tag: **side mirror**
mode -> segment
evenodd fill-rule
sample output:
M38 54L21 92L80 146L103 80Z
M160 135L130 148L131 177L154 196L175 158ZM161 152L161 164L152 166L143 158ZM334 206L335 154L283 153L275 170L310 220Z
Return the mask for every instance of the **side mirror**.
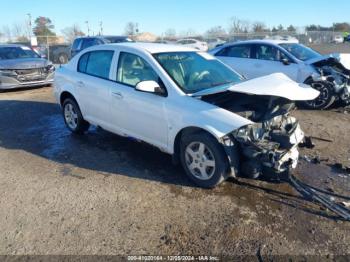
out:
M280 61L285 65L290 65L290 61L286 58L284 58Z
M142 81L137 84L135 88L138 91L150 93L153 93L162 95L164 94L164 90L160 87L158 83L152 80L148 81Z

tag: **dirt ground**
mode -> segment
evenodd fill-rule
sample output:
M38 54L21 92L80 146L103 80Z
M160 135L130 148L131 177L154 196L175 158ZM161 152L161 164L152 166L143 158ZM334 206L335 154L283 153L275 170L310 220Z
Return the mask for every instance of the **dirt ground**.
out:
M186 178L182 169L171 164L171 157L160 152L154 148L93 128L83 137L71 135L65 128L59 107L55 104L50 87L1 93L0 99L0 254L74 254L85 255L146 254L249 255L260 262L262 257L302 255L306 257L316 255L327 259L333 256L350 254L350 223L343 221L330 212L304 199L287 184L241 179L229 181L213 190L198 189ZM316 147L312 150L301 148L301 155L310 157L317 156L322 160L320 164L314 164L302 159L295 175L305 181L333 194L342 196L343 201L349 201L350 175L332 164L339 163L350 166L350 124L350 114L344 114L340 108L329 111L297 111L293 113L299 118L305 132L309 135L332 139L333 143L315 140Z

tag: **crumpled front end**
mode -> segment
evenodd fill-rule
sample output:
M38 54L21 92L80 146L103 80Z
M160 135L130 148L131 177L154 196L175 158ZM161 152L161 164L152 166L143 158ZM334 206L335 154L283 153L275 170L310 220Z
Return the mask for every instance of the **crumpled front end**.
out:
M313 63L313 65L319 74L318 76L313 76L313 81L324 81L332 85L334 89L334 93L338 95L338 99L347 103L350 103L350 70L345 67L340 61L340 60L334 57L328 57L330 58Z
M232 135L239 144L242 158L240 170L245 176L257 178L261 174L267 172L277 174L296 168L299 156L298 146L304 139L304 134L297 120L293 117L286 115L280 115L263 122L245 126L233 132Z

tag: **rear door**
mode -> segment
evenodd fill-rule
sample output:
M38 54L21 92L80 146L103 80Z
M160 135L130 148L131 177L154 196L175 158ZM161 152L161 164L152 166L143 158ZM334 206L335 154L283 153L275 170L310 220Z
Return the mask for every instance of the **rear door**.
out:
M237 45L234 45L226 47L225 47L219 51L215 54L216 57L239 73L243 75L248 79L256 77L256 75L252 67L254 61L251 57L252 51L252 45L250 44L241 44Z
M274 73L283 73L290 77L291 79L296 80L297 78L298 70L299 66L286 54L276 47L272 45L264 44L254 44L252 55L254 62L252 66L252 69L254 72L255 77L265 76ZM281 59L287 59L289 62L289 64L284 64Z
M80 98L80 105L85 119L94 124L99 125L108 129L111 125L110 120L109 104L110 100L110 88L116 83L111 80L110 75L112 62L114 55L114 50L97 50L86 53L80 57L77 70L78 74L77 80L75 84Z

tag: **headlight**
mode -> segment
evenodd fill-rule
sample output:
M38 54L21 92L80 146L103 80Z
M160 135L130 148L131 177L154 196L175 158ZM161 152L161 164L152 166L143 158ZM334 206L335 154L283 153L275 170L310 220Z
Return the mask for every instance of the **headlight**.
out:
M240 128L232 133L236 139L246 142L249 141L255 141L263 139L264 135L264 132L260 125L261 124L252 124Z
M54 72L55 70L55 68L53 64L49 64L46 68L46 70L50 73Z
M4 76L13 77L17 76L17 74L14 70L2 69L0 71L0 76Z

